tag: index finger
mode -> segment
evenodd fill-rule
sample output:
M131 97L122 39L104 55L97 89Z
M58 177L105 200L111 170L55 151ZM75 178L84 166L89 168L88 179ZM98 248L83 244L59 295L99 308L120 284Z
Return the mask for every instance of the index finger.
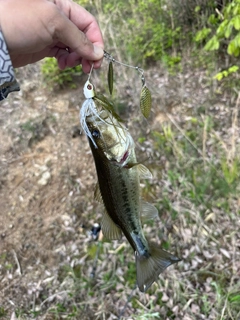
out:
M82 7L76 3L72 1L68 1L56 0L54 2L57 6L76 27L84 33L87 37L93 44L102 48L103 49L104 48L104 44L102 34L98 24L94 16Z
M94 61L98 61L102 59L104 53L102 48L91 42L84 33L77 28L71 21L64 16L65 15L60 14L57 21L55 22L54 35L53 34L54 39L64 44L65 46L70 48L72 52L75 52L80 58L84 58L88 60Z

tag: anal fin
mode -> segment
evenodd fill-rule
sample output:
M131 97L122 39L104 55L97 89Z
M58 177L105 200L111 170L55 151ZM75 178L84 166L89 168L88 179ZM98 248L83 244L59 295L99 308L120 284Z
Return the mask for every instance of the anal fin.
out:
M117 240L121 239L122 235L122 232L120 228L114 222L109 215L105 209L104 211L101 226L103 234L107 239L112 240Z
M153 220L157 218L158 216L158 212L157 208L153 205L149 203L142 200L141 203L141 213L140 217L142 222L144 222L148 220Z
M103 203L103 202L99 186L99 185L98 181L95 187L94 194L94 198L97 202L102 203Z

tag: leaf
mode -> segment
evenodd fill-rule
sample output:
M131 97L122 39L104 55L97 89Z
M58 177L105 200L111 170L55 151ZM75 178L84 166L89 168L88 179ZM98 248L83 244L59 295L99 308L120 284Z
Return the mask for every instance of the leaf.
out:
M240 34L236 35L236 37L232 40L235 42L235 46L238 47L240 47Z
M214 77L214 79L219 80L217 81L221 81L223 77L223 73L221 72L217 73Z
M144 85L142 88L141 92L140 101L140 108L142 113L145 118L148 118L150 114L152 101L150 90Z
M213 36L207 43L204 48L207 51L211 51L220 49L219 48L219 41L216 36Z
M216 34L218 37L223 37L224 35L225 30L227 25L229 22L227 19L225 20L221 23L217 29Z
M232 20L233 25L236 30L240 30L240 16L238 15L239 16L235 16Z
M200 11L201 7L200 6L196 6L195 9L195 11L196 13Z
M235 65L231 67L228 69L229 74L230 73L234 73L238 71L239 69L239 67Z
M230 55L234 55L235 57L239 56L239 48L240 47L236 46L236 43L233 39L229 44L227 50L228 54Z
M229 38L232 32L232 28L233 26L232 21L230 21L225 30L224 36L226 37L224 38Z
M204 40L208 35L211 31L211 29L209 28L203 28L202 30L198 31L196 35L194 40L197 42Z
M208 19L208 23L214 25L218 22L218 19L215 14L211 14Z
M109 62L108 75L108 85L110 94L112 95L113 89L113 65L112 61Z
M240 302L240 294L235 294L237 295L234 295L231 297L229 299L230 302L237 302L235 301Z
M231 257L229 253L226 249L222 248L220 248L221 253L227 258L230 259Z
M234 3L233 12L233 16L235 16L239 14L240 12L240 5L236 3Z
M222 72L224 77L227 77L229 74L227 70L225 70Z

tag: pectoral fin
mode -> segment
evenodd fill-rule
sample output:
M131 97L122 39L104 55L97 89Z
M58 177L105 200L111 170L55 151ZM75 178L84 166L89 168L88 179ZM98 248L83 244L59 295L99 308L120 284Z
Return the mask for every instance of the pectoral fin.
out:
M144 222L148 220L152 220L157 218L158 216L158 211L156 207L149 203L144 201L141 201L141 213L140 218L141 216L141 221Z
M137 162L138 163L128 163L123 167L129 169L130 169L136 166L137 166L138 171L139 175L139 178L142 179L150 179L152 178L152 174L148 168L142 164Z
M109 215L106 210L104 210L101 227L102 229L103 234L107 239L112 240L117 240L121 239L122 235L122 231L121 230L113 221Z
M150 179L152 178L152 174L148 168L142 164L139 164L137 168L138 168L139 176L140 179Z

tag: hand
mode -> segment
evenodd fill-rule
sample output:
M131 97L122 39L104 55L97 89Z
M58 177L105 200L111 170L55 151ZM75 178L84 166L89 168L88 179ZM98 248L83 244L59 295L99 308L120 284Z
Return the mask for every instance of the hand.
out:
M0 27L3 33L14 68L23 66L40 60L45 57L55 57L58 61L59 68L63 69L67 67L73 67L81 63L85 73L89 72L91 67L92 62L94 62L94 68L99 68L102 62L104 45L100 29L95 18L87 11L82 7L70 0L0 0Z

